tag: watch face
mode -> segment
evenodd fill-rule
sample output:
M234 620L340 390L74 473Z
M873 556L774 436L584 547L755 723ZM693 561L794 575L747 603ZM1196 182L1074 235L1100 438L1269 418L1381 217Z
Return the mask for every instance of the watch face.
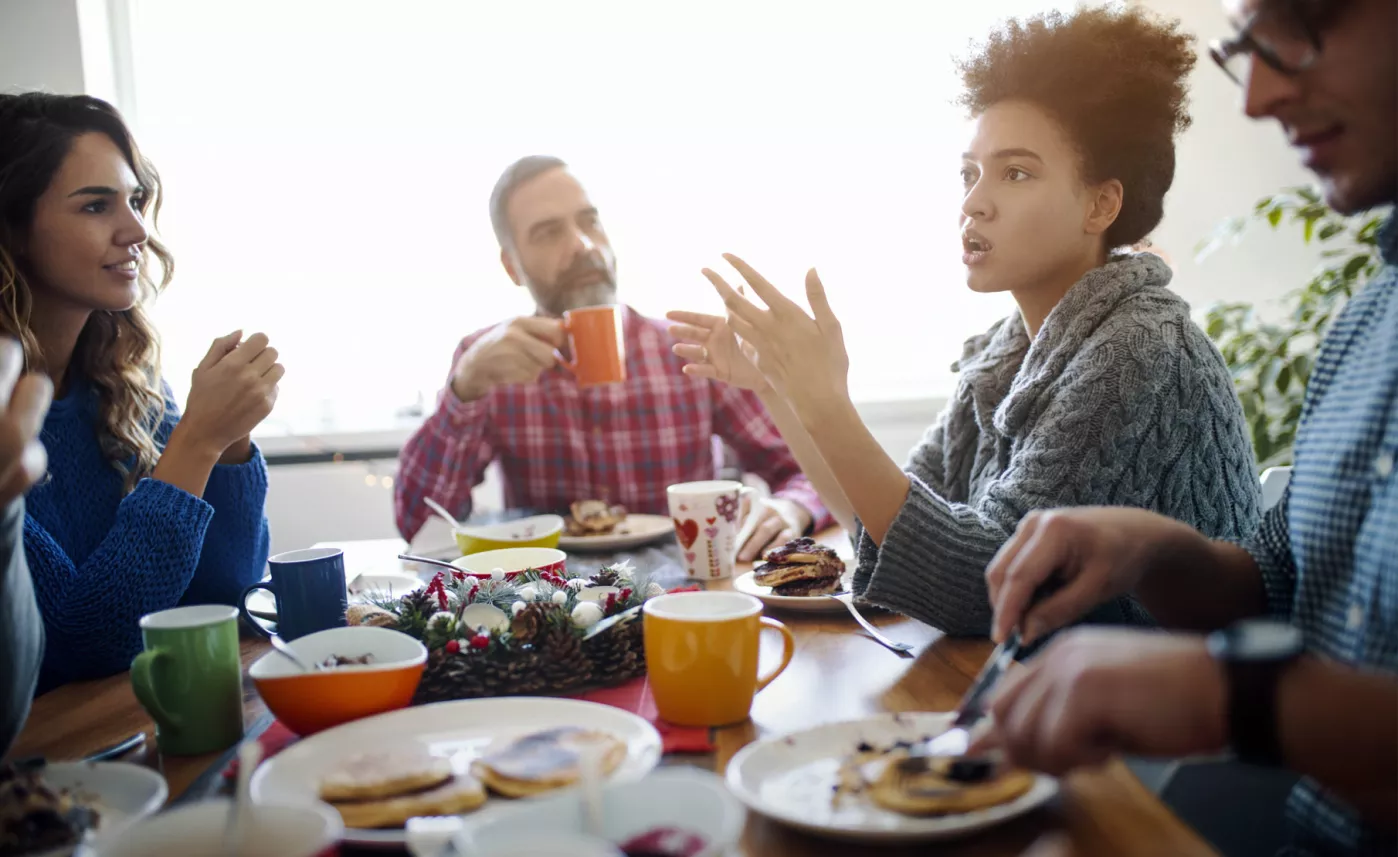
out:
M1249 660L1262 660L1291 657L1303 649L1303 639L1300 631L1294 626L1286 623L1262 620L1251 620L1236 623L1227 630L1229 655L1234 659Z

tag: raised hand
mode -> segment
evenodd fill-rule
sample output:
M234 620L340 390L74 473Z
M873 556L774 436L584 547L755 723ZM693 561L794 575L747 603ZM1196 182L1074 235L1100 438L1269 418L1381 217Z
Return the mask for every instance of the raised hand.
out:
M453 393L463 402L476 401L499 384L532 383L546 370L558 364L557 349L563 346L566 338L561 320L527 316L504 322L481 337L463 354L454 367L451 384Z
M214 341L205 357L192 373L192 383L186 407L180 421L180 433L190 442L203 449L220 455L233 444L247 437L258 424L270 414L278 395L278 384L286 370L277 360L278 353L265 334L257 333L242 341L240 330Z
M22 348L15 339L0 336L0 401L4 406L0 413L0 507L7 505L43 477L47 468L46 450L38 438L52 397L52 383L43 373L31 373L21 376L24 360Z
M761 393L769 389L770 385L757 366L760 357L752 344L741 341L730 329L724 317L684 311L673 311L667 314L667 318L677 323L670 327L671 335L679 342L671 348L675 354L688 362L682 369L687 375L718 380L731 385Z
M728 310L727 324L735 334L755 348L758 368L775 390L788 401L799 417L810 418L824 407L848 400L848 358L840 325L829 304L822 284L814 269L807 273L806 292L814 317L784 295L742 259L726 253L724 258L737 269L757 296L767 304L767 310L760 309L711 269L702 271L723 299Z

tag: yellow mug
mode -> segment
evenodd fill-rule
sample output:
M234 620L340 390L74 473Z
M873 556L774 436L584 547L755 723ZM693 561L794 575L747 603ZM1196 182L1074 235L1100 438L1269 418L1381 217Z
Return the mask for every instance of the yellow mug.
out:
M645 602L643 632L650 686L661 719L682 726L722 726L747 720L754 697L786 668L794 654L794 638L784 624L761 615L762 603L753 596L737 592L708 591L660 595ZM764 676L758 673L760 634L765 629L781 633L784 647L780 666Z

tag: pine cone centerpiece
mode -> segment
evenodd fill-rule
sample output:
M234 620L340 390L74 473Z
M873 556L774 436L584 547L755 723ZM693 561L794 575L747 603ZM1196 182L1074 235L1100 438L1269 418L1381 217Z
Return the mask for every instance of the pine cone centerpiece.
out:
M590 578L590 584L594 586L615 586L619 578L618 574L609 568L606 568L599 571Z

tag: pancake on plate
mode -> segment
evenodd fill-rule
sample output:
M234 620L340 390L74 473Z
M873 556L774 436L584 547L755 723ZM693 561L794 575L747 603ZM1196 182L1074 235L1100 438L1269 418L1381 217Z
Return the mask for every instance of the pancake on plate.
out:
M454 815L474 810L486 801L486 792L480 781L467 773L449 777L446 781L425 790L412 791L404 794L365 800L335 802L331 804L339 813L346 827L362 828L402 827L412 818L423 816Z
M359 800L394 797L439 786L452 778L453 770L448 760L428 753L424 747L411 745L388 751L378 751L359 754L349 758L321 778L318 792L321 799L330 802Z
M627 757L627 745L608 733L572 727L563 727L525 735L491 751L472 764L472 772L481 779L491 791L513 798L530 796L572 785L582 777L583 752L596 753L601 773L604 777L614 772Z
M775 595L787 597L811 597L837 593L843 590L841 580L845 570L844 562L833 549L819 544L809 537L802 537L791 541L767 554L763 563L754 569L753 580L758 585L772 588Z
M627 517L628 513L624 506L610 504L605 501L589 499L572 503L570 507L571 514L565 517L565 530L570 537L598 536L612 534Z
M904 766L898 764L909 757L907 750L898 748L887 754L869 790L870 797L880 806L903 814L921 816L971 812L1010 802L1027 792L1033 785L1035 776L1023 770L1002 768L980 760L964 760L947 757Z

